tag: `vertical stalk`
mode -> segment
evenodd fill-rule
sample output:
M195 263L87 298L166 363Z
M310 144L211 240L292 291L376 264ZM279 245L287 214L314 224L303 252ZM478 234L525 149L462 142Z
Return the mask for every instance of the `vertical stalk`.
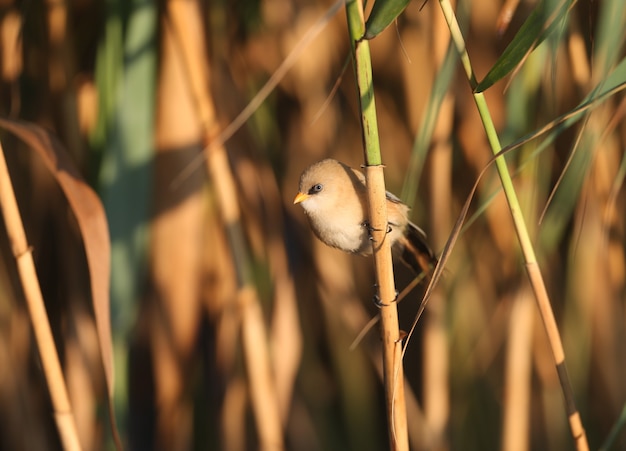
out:
M589 449L585 431L575 403L573 392L565 363L565 357L562 343L540 268L539 268L532 243L504 156L501 155L495 159L496 166L512 217L524 259L527 272L548 338L565 401L570 428L577 450L584 451ZM440 0L440 5L449 28L454 43L461 58L462 64L473 92L477 85L476 80L460 29L451 5L448 0ZM487 135L488 141L494 155L498 154L502 149L486 100L482 92L474 92L473 96Z
M423 318L423 405L425 418L432 437L430 445L433 449L444 449L449 448L447 433L450 426L450 349L447 319L446 286L438 286L432 292L429 304L429 314ZM447 89L435 114L436 120L432 133L432 143L430 149L429 203L428 216L430 224L430 239L435 249L442 249L447 239L447 231L451 229L451 209L445 206L453 205L452 196L452 180L453 154L451 141L455 103L453 94ZM439 82L436 78L445 74L447 63L455 57L450 48L450 38L447 25L435 7L431 9L433 28L433 38L432 61L435 68L435 77L432 90L434 90ZM417 190L414 185L412 198ZM424 159L424 155L419 155L420 159ZM415 156L419 153L414 150Z
M60 363L46 311L44 302L37 277L31 250L28 244L7 167L1 143L0 145L0 206L5 222L14 257L17 263L17 267L34 332L44 373L48 386L54 412L54 417L63 448L67 451L81 450L76 425Z
M243 352L247 370L250 395L253 412L259 438L259 449L276 451L284 449L283 431L275 384L270 361L270 351L268 345L268 336L262 310L252 275L251 259L246 242L239 208L237 188L224 143L213 144L214 139L219 135L219 127L215 105L209 91L210 70L205 61L205 56L196 46L197 36L187 32L189 19L198 13L197 2L167 1L167 14L178 37L182 56L182 63L187 74L191 92L197 107L199 119L203 127L205 150L209 175L215 187L216 197L234 260L238 286L237 299L239 312L241 319Z
M378 133L369 44L367 40L360 40L365 30L362 0L347 1L346 7L348 24L354 60L362 127L364 151L366 166L365 170L370 223L376 272L381 308L381 336L383 344L383 365L390 450L408 450L408 438L400 337L397 308L395 301L396 296L390 242L386 238L388 225L387 216L386 193Z

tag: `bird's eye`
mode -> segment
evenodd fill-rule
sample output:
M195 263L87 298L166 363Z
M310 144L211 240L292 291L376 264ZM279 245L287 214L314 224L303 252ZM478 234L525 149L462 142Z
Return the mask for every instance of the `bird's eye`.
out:
M312 186L309 191L309 194L315 194L321 192L323 188L323 185L318 183Z

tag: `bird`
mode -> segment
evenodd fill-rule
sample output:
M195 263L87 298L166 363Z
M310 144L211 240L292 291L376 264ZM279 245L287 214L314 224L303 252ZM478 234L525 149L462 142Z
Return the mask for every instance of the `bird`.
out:
M371 255L373 251L371 236L368 220L368 209L365 176L360 172L334 159L328 158L311 165L302 172L299 182L299 190L292 202L302 207L314 234L325 244L349 253L365 255ZM410 208L392 193L387 192L388 236L391 241L392 252L418 276L422 273L427 276L438 261L428 243L425 232L409 220L408 215Z

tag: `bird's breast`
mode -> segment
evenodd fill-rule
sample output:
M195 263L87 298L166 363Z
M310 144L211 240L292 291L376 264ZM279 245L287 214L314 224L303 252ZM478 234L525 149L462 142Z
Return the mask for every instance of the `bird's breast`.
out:
M326 221L314 215L308 216L311 227L315 234L321 241L330 246L337 248L346 252L368 254L372 252L367 229L362 223L356 223L352 221L343 220L343 218L336 218L332 221Z

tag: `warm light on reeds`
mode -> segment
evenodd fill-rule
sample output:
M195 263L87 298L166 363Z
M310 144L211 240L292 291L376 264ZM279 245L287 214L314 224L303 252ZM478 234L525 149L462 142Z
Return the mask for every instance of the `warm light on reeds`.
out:
M1 175L3 226L0 245L0 449L112 448L358 450L510 450L621 449L626 442L626 374L624 296L626 288L626 106L625 1L431 1L381 0L361 2L271 0L228 2L114 0L107 2L4 2L0 23L0 136L15 200L7 198L9 175ZM365 258L326 247L311 234L302 211L291 204L303 168L329 156L367 173L376 258ZM441 261L428 288L391 260L385 241L385 209L380 207L386 189L411 206L411 220L423 228ZM383 11L364 42L360 39L375 7ZM119 442L107 412L111 404L120 427ZM81 188L73 199L60 180ZM14 226L18 211L24 226L21 239ZM419 306L427 289L427 307Z

